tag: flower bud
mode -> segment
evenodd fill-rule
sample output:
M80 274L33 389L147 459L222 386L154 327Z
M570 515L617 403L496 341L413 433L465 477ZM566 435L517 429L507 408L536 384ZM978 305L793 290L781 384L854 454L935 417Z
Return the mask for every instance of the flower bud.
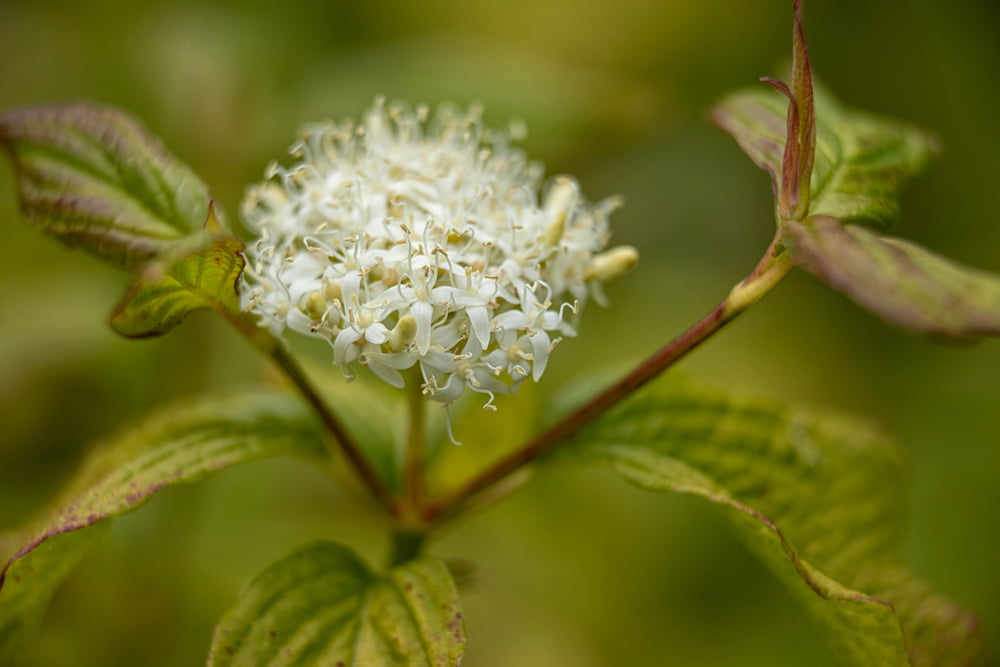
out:
M318 292L312 292L307 299L306 306L306 311L312 320L321 320L327 309L327 303L323 296Z
M389 340L389 347L394 352L398 352L404 349L408 345L415 341L417 330L417 322L413 315L406 313L398 322L391 332Z
M605 281L620 276L635 267L638 262L638 250L632 246L623 245L608 250L593 257L584 274L585 280L594 280Z

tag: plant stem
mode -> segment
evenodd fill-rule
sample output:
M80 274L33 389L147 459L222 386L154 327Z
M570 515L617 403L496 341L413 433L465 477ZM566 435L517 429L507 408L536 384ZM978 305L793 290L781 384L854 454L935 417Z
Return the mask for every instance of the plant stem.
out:
M339 419L320 395L297 362L290 356L282 343L263 329L234 314L223 311L223 316L256 348L271 358L295 387L317 415L326 429L333 437L340 451L376 500L385 507L391 507L392 499L388 489L376 473Z
M463 510L469 501L564 441L576 432L671 366L731 321L754 305L786 275L792 265L785 252L781 249L777 235L764 256L749 276L734 287L726 299L687 330L637 366L629 373L521 447L504 457L457 489L426 505L424 516L427 521L439 520L457 515Z
M398 517L404 519L419 519L421 514L425 497L425 482L423 465L426 447L425 402L421 388L422 377L415 367L406 389L407 393L409 419L403 475L403 497L395 512Z
M391 550L388 565L390 567L400 564L413 559L419 555L426 537L425 533L421 531L396 530L392 534Z

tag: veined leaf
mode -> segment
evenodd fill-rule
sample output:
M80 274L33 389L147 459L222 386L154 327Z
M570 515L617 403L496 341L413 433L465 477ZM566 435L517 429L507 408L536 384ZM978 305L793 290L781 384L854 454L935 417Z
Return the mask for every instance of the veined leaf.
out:
M70 246L81 246L119 267L134 268L168 248L174 241L199 230L207 217L210 198L207 187L190 168L179 161L132 116L111 107L87 103L58 106L28 108L0 115L0 142L9 151L17 171L21 206L28 219Z
M794 408L773 402L745 399L686 383L657 383L582 431L568 451L610 465L627 480L647 490L687 493L712 501L731 522L740 538L771 568L815 620L842 664L860 667L888 665L940 666L976 664L980 649L974 617L921 582L902 562L903 516L900 461L896 450L871 426L835 414Z
M798 266L847 296L858 304L891 323L911 331L939 338L970 339L979 336L1000 336L1000 276L961 266L907 241L881 236L859 225L845 225L832 218L817 215L801 223L786 221L783 238L792 258Z
M323 461L325 450L320 429L302 403L287 395L264 392L211 399L163 410L95 451L52 511L18 535L8 536L0 545L9 548L8 559L0 572L0 663L12 661L25 641L36 631L52 593L92 540L92 526L140 507L161 489L174 484L192 482L233 465L263 458L288 455Z
M241 242L226 233L217 216L206 186L189 168L178 160L134 118L114 108L85 103L63 106L28 108L0 116L0 141L12 155L18 175L21 205L28 218L70 246L83 246L114 265L136 272L137 278L112 315L112 327L127 338L161 335L179 324L190 311L212 307L231 320L240 317L236 285L244 264Z
M897 219L899 214L899 193L905 181L920 171L937 148L938 142L932 135L911 125L846 107L817 84L815 90L816 151L811 178L809 215L819 214L885 229ZM781 182L782 162L785 144L787 100L773 90L759 86L735 92L722 100L710 111L713 121L731 135L753 162L770 173L775 187Z
M205 228L217 230L192 237L190 247L182 243L144 266L140 274L116 308L111 317L112 328L121 335L128 337L146 337L164 334L176 326L191 312L201 309L214 309L225 316L239 316L240 311L237 282L245 264L242 243L234 238L217 233L221 230L210 206L209 220Z
M460 664L465 645L464 628L455 586L445 565L434 558L420 558L392 568L385 576L374 573L348 548L328 541L314 541L269 566L243 589L235 606L227 612L215 631L208 663L211 667L264 665L283 666L337 665L341 667L400 666L454 667Z

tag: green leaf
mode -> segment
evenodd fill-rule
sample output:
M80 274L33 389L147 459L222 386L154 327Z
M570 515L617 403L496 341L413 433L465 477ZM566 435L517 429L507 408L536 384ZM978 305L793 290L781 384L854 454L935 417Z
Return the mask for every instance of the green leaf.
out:
M901 464L897 451L879 432L862 422L835 414L738 397L685 382L659 383L633 398L583 431L568 451L610 465L627 480L644 489L692 494L713 503L733 526L741 539L772 569L819 626L841 663L852 666L895 665L973 665L981 650L972 615L931 590L902 563L903 499Z
M455 667L460 663L465 645L464 626L454 583L444 563L426 556L392 568L384 576L372 572L351 550L332 542L316 540L269 566L243 589L235 606L226 613L215 631L208 663L211 667L264 665L281 666L329 665L342 667L393 666Z
M842 224L834 218L816 216L802 223L786 222L784 232L785 244L797 265L885 320L902 328L932 337L961 340L982 336L1000 336L1000 276L961 266L908 241L880 236L862 226Z
M21 206L28 219L70 246L81 246L119 267L133 268L167 249L175 240L199 230L207 217L210 198L208 189L192 170L175 158L139 121L118 109L89 103L29 108L0 115L0 141L12 157L17 173Z
M207 233L191 238L191 247L181 244L145 266L112 314L111 325L116 332L127 337L150 337L164 334L179 324L191 312L201 309L213 309L230 318L240 318L240 308L237 284L245 264L242 253L243 244L234 237ZM221 230L210 206L209 221L206 227Z
M39 625L52 593L93 539L91 527L140 507L162 488L176 484L192 482L236 464L276 456L295 456L325 461L325 449L320 429L300 401L286 395L263 392L217 398L204 398L159 412L93 452L54 509L16 536L8 536L1 544L11 556L0 572L0 663L9 664Z
M809 215L821 214L882 229L889 227L899 216L899 194L905 182L921 170L938 148L938 141L925 131L905 123L845 107L817 83L815 90L816 151L811 178ZM726 97L710 111L713 121L731 135L755 164L769 172L776 190L781 180L783 155L785 144L787 100L770 89L760 86L736 92Z

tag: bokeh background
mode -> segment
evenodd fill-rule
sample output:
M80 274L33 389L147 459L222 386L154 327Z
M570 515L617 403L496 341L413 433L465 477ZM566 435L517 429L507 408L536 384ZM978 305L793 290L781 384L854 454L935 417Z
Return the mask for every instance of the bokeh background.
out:
M615 241L641 247L642 266L610 287L611 309L589 308L580 338L560 346L540 394L595 365L623 365L654 349L710 308L751 268L772 235L768 179L705 119L705 109L722 93L777 71L789 52L790 0L672 0L452 2L265 0L96 1L0 0L0 109L85 98L118 104L138 115L209 182L221 203L235 212L243 187L284 151L300 122L359 114L377 94L415 102L483 102L491 125L523 118L530 131L523 147L552 173L574 173L594 200L620 192L628 204L614 216ZM435 551L472 565L465 596L470 666L831 665L833 659L783 589L731 536L709 507L689 498L641 494L603 471L568 470L547 474L496 507L451 531ZM978 612L995 658L1000 647L1000 578L996 571L1000 511L1000 341L962 348L936 346L890 329L804 275L793 274L751 314L683 363L683 372L744 390L840 408L880 420L899 440L909 460L912 508L907 554L912 564L937 587ZM14 527L60 487L91 443L164 400L257 381L267 373L253 351L212 316L196 316L169 337L143 343L120 340L103 324L126 279L80 252L69 251L22 225L15 201L12 169L4 160L0 175L0 530ZM383 557L382 527L368 509L304 464L278 461L248 465L199 485L168 490L141 511L118 521L57 594L29 665L191 665L203 662L213 624L245 579L301 541L323 536L353 544L375 561ZM907 192L899 233L969 264L1000 271L1000 227L995 207L1000 149L1000 5L990 0L809 0L806 25L816 72L844 101L921 123L941 134L946 152ZM501 405L499 427L520 413Z

